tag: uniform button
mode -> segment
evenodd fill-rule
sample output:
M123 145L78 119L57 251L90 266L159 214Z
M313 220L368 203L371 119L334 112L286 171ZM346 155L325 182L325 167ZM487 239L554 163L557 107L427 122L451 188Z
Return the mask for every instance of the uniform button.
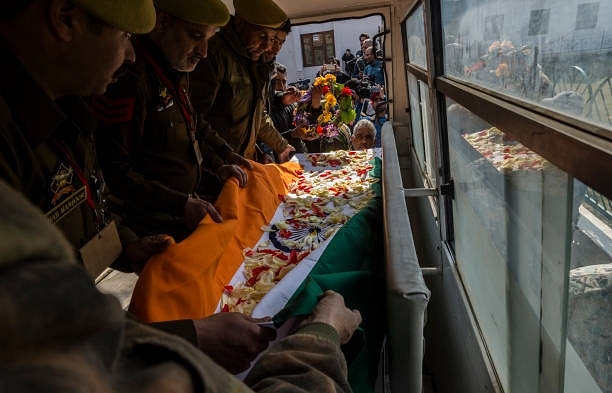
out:
M172 128L174 127L174 123L172 120L169 125L170 125L171 129Z

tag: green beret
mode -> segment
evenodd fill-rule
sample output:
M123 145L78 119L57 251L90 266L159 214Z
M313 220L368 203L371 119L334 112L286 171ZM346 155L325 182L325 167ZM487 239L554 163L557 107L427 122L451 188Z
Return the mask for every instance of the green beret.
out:
M157 7L165 12L185 21L197 24L215 26L224 26L229 20L230 15L227 6L220 0L155 0Z
M234 0L235 14L251 24L276 29L278 28L289 19L284 11L272 0Z
M76 4L92 15L109 24L125 31L141 34L149 32L154 28L156 20L156 15L153 0L72 0Z

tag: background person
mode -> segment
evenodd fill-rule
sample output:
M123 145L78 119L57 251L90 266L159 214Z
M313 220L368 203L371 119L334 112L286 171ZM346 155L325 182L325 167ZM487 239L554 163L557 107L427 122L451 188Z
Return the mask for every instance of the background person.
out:
M361 119L353 126L353 130L351 139L351 143L353 150L363 150L373 148L375 144L376 134L376 130L374 125L371 120L365 119Z

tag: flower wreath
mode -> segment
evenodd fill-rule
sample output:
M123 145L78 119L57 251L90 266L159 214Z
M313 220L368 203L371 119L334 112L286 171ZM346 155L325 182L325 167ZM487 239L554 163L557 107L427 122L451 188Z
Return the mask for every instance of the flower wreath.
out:
M314 124L309 122L307 110L310 105L312 95L310 91L305 94L300 101L296 110L295 121L296 124L303 124L306 128L306 133L314 135L314 132L321 137L332 139L339 137L339 128L344 128L356 118L356 112L353 106L353 91L342 84L336 83L336 76L330 73L324 76L317 77L312 85L316 87L321 86L323 98L321 103L323 111L317 118Z

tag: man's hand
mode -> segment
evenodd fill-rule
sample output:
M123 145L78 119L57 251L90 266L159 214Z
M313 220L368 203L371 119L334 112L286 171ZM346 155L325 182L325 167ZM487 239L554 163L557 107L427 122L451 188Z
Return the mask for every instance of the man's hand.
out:
M286 106L291 105L299 100L301 95L299 91L296 87L292 86L289 86L283 93L282 100L282 104Z
M279 163L283 163L289 161L293 156L295 152L295 148L293 146L289 145L288 145L283 152L282 152L278 155L279 161Z
M273 328L259 326L256 322L264 321L254 319L239 313L232 312L228 313L219 313L212 316L194 321L196 329L199 348L231 373L235 374L247 369L258 354L267 348L270 341L276 337L276 332Z
M216 174L222 183L224 183L231 177L236 177L239 183L240 187L245 187L247 183L248 177L246 171L239 166L234 164L235 165L223 165L217 170Z
M210 215L213 220L218 223L223 221L222 217L220 214L212 204L202 199L189 197L184 208L184 221L188 228L192 231L196 228L200 221L208 214Z
M123 252L123 257L122 259L125 265L135 273L140 274L149 258L156 254L165 251L172 242L170 236L163 234L157 234L159 235L146 236L126 245Z
M238 165L242 167L245 167L251 171L252 167L251 163L247 159L240 155L236 153L231 151L227 151L223 156L224 159L227 163L232 164Z
M335 328L339 335L342 344L347 343L362 321L361 313L357 310L351 310L346 307L342 295L334 291L328 290L320 296L320 300L309 317L307 317L300 325L317 322L325 323Z

